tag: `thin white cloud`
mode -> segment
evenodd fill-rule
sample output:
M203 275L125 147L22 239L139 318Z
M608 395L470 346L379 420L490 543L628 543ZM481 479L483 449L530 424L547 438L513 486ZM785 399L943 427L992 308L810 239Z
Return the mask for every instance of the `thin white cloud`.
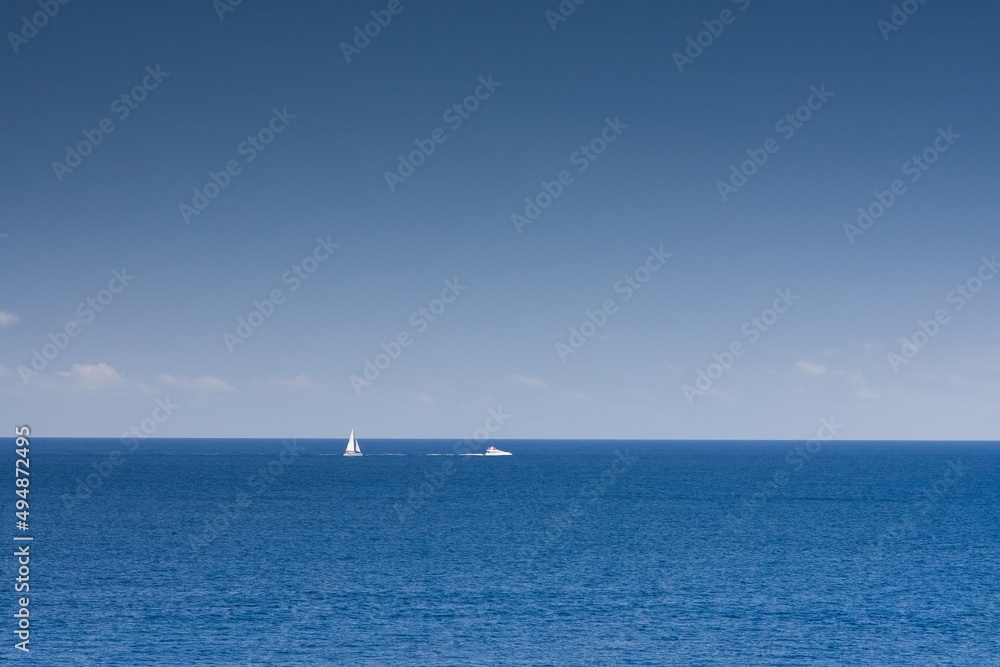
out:
M826 376L846 379L849 383L864 385L867 381L862 374L850 371L836 370L822 364L806 361L797 361L795 365L798 370L804 374L814 376Z
M860 398L872 400L877 400L882 397L879 392L866 388L862 388L855 390L854 395Z
M230 391L234 389L232 385L217 377L211 376L202 376L197 378L191 379L184 377L165 374L160 376L160 381L167 385L179 388L199 391L216 392Z
M431 395L421 392L417 392L415 395L416 400L421 403L426 404L434 403L435 399Z
M838 371L836 374L839 376L845 377L849 382L856 384L867 384L867 380L865 378L862 374L858 373L843 371Z
M515 374L508 377L508 379L513 383L535 390L543 390L547 389L547 383L542 378L530 377L520 374Z
M135 384L136 388L144 395L153 395L158 394L161 392L160 388L153 386L141 381L137 381Z
M78 388L86 390L97 390L121 386L125 384L125 379L118 371L108 364L102 362L97 364L72 364L70 371L62 371L58 373L59 377L67 379Z
M301 374L294 378L272 378L256 384L260 389L283 389L304 390L313 389L318 386L316 382L306 374Z
M827 367L823 365L807 361L797 361L795 365L797 369L803 373L816 376L822 375L827 372Z
M1 377L7 374L7 370L1 363L0 365L0 377Z
M0 310L0 327L5 327L10 326L17 323L21 321L19 316L15 314L8 311Z
M578 391L574 390L561 390L560 395L565 399L573 401L583 401L589 399L589 395L583 392Z

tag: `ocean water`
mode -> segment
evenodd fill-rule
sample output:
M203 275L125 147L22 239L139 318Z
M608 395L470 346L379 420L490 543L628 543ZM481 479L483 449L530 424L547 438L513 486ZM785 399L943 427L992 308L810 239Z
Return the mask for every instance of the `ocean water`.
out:
M15 559L3 559L3 664L134 666L461 665L1000 665L1000 446L980 443L837 443L747 442L496 442L513 457L427 456L455 451L453 441L361 441L366 457L344 459L342 441L152 441L131 452L118 441L33 439L31 455L31 654L13 650ZM6 475L4 537L8 544L15 531L12 475ZM13 439L3 441L5 470L12 469Z

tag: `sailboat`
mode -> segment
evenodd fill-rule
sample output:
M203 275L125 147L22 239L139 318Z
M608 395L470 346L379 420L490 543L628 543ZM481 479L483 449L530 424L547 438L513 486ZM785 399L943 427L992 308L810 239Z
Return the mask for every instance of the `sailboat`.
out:
M362 453L360 449L359 445L355 439L354 432L352 428L348 444L345 451L343 456L362 456Z

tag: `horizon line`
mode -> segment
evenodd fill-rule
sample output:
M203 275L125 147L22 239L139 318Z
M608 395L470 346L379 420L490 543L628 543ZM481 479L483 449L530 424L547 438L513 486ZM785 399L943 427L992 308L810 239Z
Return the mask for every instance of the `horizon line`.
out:
M794 443L807 442L818 438L672 438L493 438L483 441L483 445L489 442L689 442L693 443L704 442L724 443L789 442ZM347 437L313 437L291 436L248 437L236 436L180 436L176 437L152 437L142 438L140 442L185 440L252 441L300 440L329 441L346 441ZM894 439L890 438L846 439L822 439L823 444L845 443L1000 443L1000 439ZM389 437L366 437L357 439L363 441L463 441L476 439L467 437L423 437L411 438ZM120 437L106 436L42 436L30 435L31 441L84 439L97 440L136 440L133 436ZM5 436L1 439L15 440L15 436Z

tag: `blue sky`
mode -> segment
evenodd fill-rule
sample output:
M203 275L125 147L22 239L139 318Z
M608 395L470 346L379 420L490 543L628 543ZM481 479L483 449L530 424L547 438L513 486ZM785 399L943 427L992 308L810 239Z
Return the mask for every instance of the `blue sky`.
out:
M361 437L460 437L485 424L491 408L509 414L497 438L809 438L830 417L843 425L838 438L996 439L1000 386L1000 285L992 259L999 251L997 160L996 3L912 3L907 14L889 2L586 2L558 22L559 2L268 3L249 0L219 15L219 2L66 4L49 19L37 3L18 0L0 9L3 155L0 192L0 422L31 425L39 436L118 436L146 420L167 397L177 407L152 436L344 437L352 426ZM364 48L341 46L381 17ZM859 207L883 215L854 231Z

